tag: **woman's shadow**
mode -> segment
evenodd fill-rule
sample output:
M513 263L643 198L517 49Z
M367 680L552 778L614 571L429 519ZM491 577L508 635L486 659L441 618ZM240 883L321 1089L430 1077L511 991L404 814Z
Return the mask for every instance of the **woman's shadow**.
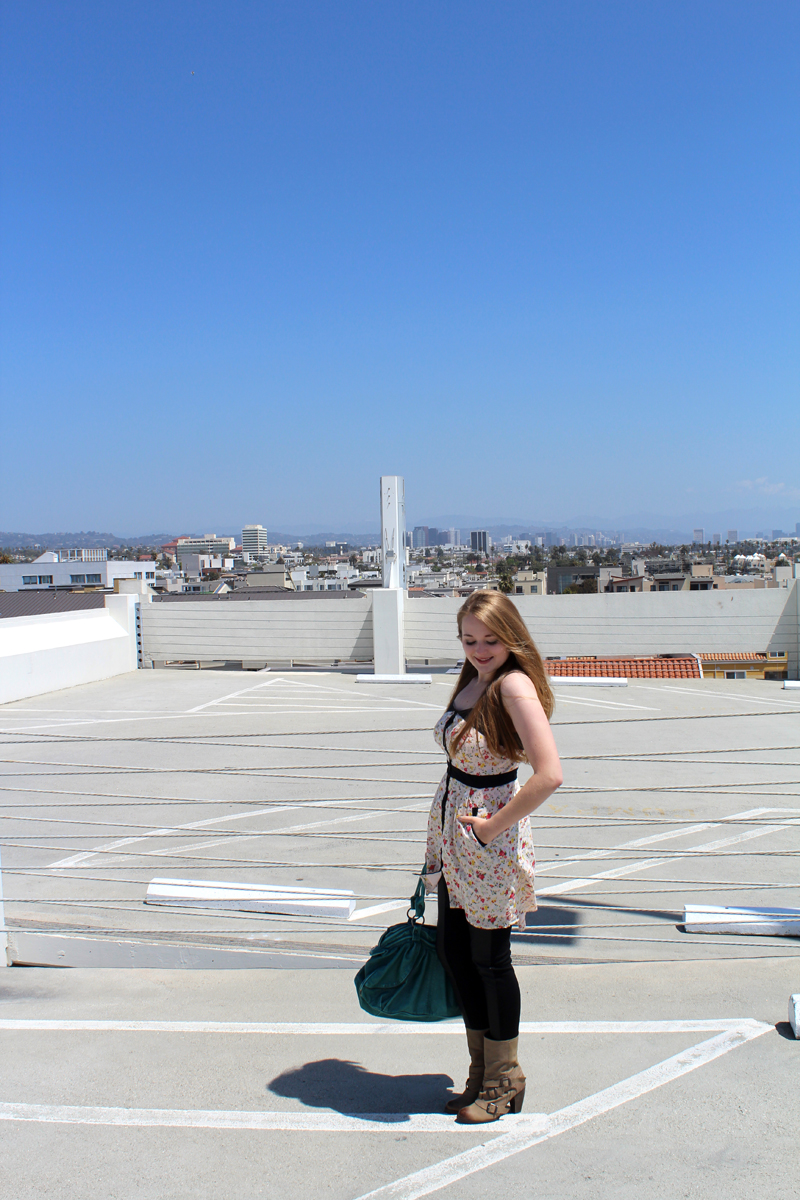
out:
M332 1109L339 1113L374 1119L384 1117L400 1121L406 1120L411 1114L442 1112L448 1089L453 1082L450 1076L442 1074L385 1075L369 1071L357 1063L331 1058L307 1063L300 1067L283 1072L268 1085L268 1090L279 1096L297 1099L306 1106Z

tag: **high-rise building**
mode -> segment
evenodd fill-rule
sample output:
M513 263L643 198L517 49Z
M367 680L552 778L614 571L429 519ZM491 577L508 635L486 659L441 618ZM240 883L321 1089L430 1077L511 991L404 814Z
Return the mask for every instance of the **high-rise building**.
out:
M448 531L448 544L455 546L460 546L461 542L460 531L451 527Z
M719 546L720 542L721 535L718 533L713 533L711 539L712 545Z
M261 558L268 550L267 530L261 524L245 525L242 530L242 551L256 558Z
M705 540L704 533L704 529L701 527L693 530L693 543L704 544Z
M488 531L482 530L475 530L470 532L470 545L472 550L484 554L488 553L489 539Z
M726 536L726 541L729 543L734 543L738 542L738 531L735 529L728 529Z
M425 548L428 544L428 526L419 526L414 528L413 535L413 548Z

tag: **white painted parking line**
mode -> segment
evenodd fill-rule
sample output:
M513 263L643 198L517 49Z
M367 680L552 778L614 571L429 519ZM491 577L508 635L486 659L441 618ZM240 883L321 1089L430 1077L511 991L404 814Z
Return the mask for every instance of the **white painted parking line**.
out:
M494 1138L489 1142L362 1195L356 1200L417 1200L458 1182L473 1174L587 1122L613 1109L638 1098L708 1063L753 1039L773 1030L773 1026L754 1021L742 1023L739 1028L718 1035L608 1088L549 1115L549 1127L538 1135L515 1129Z
M225 708L236 707L242 715L251 715L277 713L304 713L323 714L340 712L353 712L367 714L377 711L398 713L409 711L396 706L359 704L353 701L343 702L312 698L311 700L302 702L276 699L271 698L237 702L231 701L223 703ZM415 705L416 710L422 711L421 705Z
M299 688L338 695L347 695L351 700L354 698L352 690L328 685L312 684L305 680L293 679L287 679L283 682ZM433 703L410 697L393 695L383 697L377 696L375 700L390 699L395 703L439 710L441 707L441 703Z
M565 1033L569 1034L715 1032L714 1036L613 1085L550 1114L509 1116L488 1128L459 1125L454 1119L439 1114L302 1112L281 1113L257 1111L170 1109L13 1103L0 1103L0 1120L25 1122L132 1127L204 1128L294 1132L397 1133L398 1129L410 1133L429 1134L454 1133L458 1136L481 1136L481 1144L366 1193L358 1200L417 1200L639 1098L709 1063L773 1029L771 1025L747 1018L741 1020L636 1022L530 1022L522 1025L521 1033ZM40 1021L31 1019L0 1021L0 1029L70 1032L93 1031L223 1033L363 1035L442 1033L463 1036L461 1024L435 1025L340 1024L175 1022L73 1021Z
M311 807L333 808L374 801L373 797L360 798L349 798L337 801L312 801L306 800L216 817L188 823L152 828L143 834L118 839L106 845L72 855L49 865L46 870L65 869L85 862L94 856L107 854L121 848L157 837L172 836L179 833L251 817L270 816L287 811L294 812ZM207 848L230 841L240 842L269 836L274 833L287 833L320 827L339 822L364 820L376 816L372 811L351 816L331 818L325 821L300 825L282 827L253 834L228 835L224 838L180 847L180 853L187 853L192 849ZM142 852L149 857L174 855L174 850ZM417 802L394 811L413 811L419 807Z
M559 694L556 699L557 705L565 704L580 705L596 708L625 710L626 709L634 709L644 711L658 712L662 710L650 706L646 706L623 702L617 702L592 698L588 698L576 699L572 697L566 697Z
M357 909L349 918L350 922L361 920L366 918L401 909L409 908L409 900L393 900L384 903L361 909Z
M702 853L712 853L716 850L760 837L790 827L776 824L763 827L700 845L673 855L668 858L654 858L641 861L608 871L598 873L591 876L569 880L563 883L536 890L539 896L563 894L590 886L599 881L610 879L620 879L653 867L671 864Z
M751 703L784 705L797 711L798 707L798 701L786 700L782 698L758 696L747 693L740 693L736 695L720 692L715 693L709 689L679 687L666 684L660 688L645 685L641 685L643 690L664 691L693 696L703 700L714 699L725 700L737 703L747 704Z
M637 839L624 843L619 844L611 848L594 850L562 859L537 863L536 870L537 875L547 871L561 868L585 861L602 859L612 857L618 852L629 849L637 848L720 827L717 823L702 823L681 829L671 830L645 838Z
M720 827L720 822L707 822L672 830L619 844L613 847L589 851L562 859L536 864L536 874L586 861L613 857L617 852L651 845ZM758 817L774 811L785 811L769 808L759 808L732 814L725 821L742 820Z
M77 1032L108 1032L216 1034L249 1034L275 1036L354 1036L381 1037L388 1036L451 1035L463 1037L464 1029L461 1020L434 1022L364 1022L350 1023L179 1021L171 1020L73 1019L3 1018L0 1022L0 1031ZM750 1018L721 1018L715 1019L555 1021L520 1022L520 1034L603 1034L714 1033L735 1030L750 1022Z
M188 846L180 846L179 854L187 854L195 850L201 850L224 844L240 844L246 841L268 838L276 834L287 835L294 833L303 833L336 825L362 821L377 818L375 813L369 811L347 816L338 816L321 821L282 826L267 830L262 830L252 834L243 834L227 835L222 838L194 843ZM170 850L147 851L147 855L151 857L163 856L174 857L176 852L174 848ZM419 804L414 804L393 809L393 813L419 810ZM272 811L283 811L285 806ZM340 803L350 804L349 800ZM416 831L408 829L409 834ZM177 829L184 828L178 825Z
M67 718L63 720L34 724L27 722L11 728L0 729L1 734L36 733L51 729L60 730L73 727L156 721L184 721L188 718L185 710L154 716L133 716L113 718L94 717L90 718ZM230 711L223 711L217 707L206 709L200 712L191 714L192 720L203 718L241 718L247 714L241 706L232 706ZM312 712L381 712L394 713L410 711L396 707L380 706L345 707L338 706L323 709L314 708ZM291 706L276 706L276 710L287 715L302 715L309 711L309 707L297 705ZM430 726L421 726L419 732L430 733ZM417 710L427 712L428 708L420 704ZM375 729L376 733L394 731L390 728L385 730ZM5 713L5 720L11 714Z
M276 682L274 678L260 682L247 688L241 689L227 694L223 696L186 710L187 715L197 713L223 702L269 686Z
M128 1127L153 1127L227 1129L313 1133L384 1133L451 1134L476 1136L480 1131L476 1127L457 1123L453 1117L442 1114L344 1114L333 1112L311 1113L295 1113L260 1111L151 1109L9 1103L0 1103L0 1120L10 1121ZM547 1129L550 1122L545 1114L520 1115L507 1118L515 1127L529 1136Z

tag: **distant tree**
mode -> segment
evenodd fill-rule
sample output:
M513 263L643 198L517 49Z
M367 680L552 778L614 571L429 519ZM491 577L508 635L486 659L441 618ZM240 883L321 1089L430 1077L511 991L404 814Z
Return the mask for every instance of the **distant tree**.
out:
M598 583L596 578L587 578L578 583L565 588L563 594L593 594L598 592Z

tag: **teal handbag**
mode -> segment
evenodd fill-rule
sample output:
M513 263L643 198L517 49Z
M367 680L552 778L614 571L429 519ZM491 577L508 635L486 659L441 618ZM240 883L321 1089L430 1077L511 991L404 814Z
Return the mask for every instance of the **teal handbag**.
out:
M424 925L425 895L424 881L420 879L411 902L406 923L395 925L386 930L354 979L360 1007L376 1017L419 1022L438 1021L457 1016L460 1012L452 985L436 953L436 927Z

